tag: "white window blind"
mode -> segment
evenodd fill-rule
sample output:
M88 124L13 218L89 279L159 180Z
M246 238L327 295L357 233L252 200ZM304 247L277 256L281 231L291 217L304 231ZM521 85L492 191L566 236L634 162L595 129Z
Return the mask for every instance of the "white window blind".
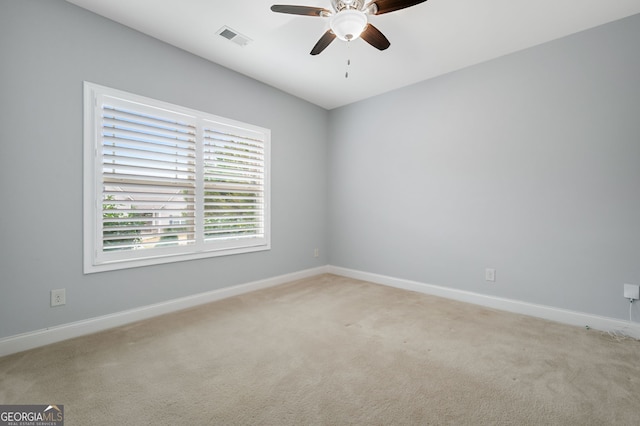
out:
M264 236L264 144L262 140L241 135L234 129L217 123L205 122L204 133L204 162L205 166L204 177L204 233L205 241L212 241L229 238L252 238Z
M85 82L85 273L91 272L266 249L270 249L268 203L269 195L268 177L270 132L265 129Z

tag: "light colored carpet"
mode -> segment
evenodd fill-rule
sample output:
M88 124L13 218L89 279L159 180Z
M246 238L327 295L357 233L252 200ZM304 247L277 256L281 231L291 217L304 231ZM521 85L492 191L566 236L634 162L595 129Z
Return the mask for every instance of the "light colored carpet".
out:
M322 275L100 333L0 358L0 404L64 404L66 425L317 425L486 425L637 425L640 421L640 342L632 339L617 339L606 334L331 275Z

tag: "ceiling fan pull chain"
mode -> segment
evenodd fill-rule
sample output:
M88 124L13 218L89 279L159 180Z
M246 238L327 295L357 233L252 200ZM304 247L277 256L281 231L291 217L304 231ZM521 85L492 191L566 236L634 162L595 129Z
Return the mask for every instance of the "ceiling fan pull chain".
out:
M347 64L347 70L345 73L345 78L348 78L349 72L348 72L350 64L351 64L350 57L350 42L347 42L348 55Z

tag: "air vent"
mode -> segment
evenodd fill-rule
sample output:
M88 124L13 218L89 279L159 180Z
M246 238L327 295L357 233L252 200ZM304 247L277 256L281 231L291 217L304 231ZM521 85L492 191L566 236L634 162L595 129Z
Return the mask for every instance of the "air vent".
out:
M230 28L226 26L224 26L218 30L217 34L225 38L242 47L246 46L251 40L251 39Z

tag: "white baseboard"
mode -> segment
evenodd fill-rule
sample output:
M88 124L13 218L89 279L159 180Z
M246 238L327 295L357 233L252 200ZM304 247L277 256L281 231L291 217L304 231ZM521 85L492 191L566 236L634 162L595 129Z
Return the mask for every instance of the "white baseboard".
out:
M334 266L327 266L327 272L334 274L388 286L451 299L501 310L540 318L571 325L583 327L587 327L606 332L613 332L635 338L640 340L640 323L610 318L519 301L423 283Z
M506 311L541 318L575 326L588 327L598 330L623 334L640 340L640 323L632 322L513 300L386 276L345 268L328 265L211 291L125 311L7 337L0 340L0 356L7 355L124 325L138 321L266 288L325 273L329 273L411 291L437 296Z
M157 316L189 308L258 290L321 274L327 273L327 267L323 266L252 282L224 288L142 307L107 315L7 337L0 340L0 356L3 356L77 337L101 331Z

